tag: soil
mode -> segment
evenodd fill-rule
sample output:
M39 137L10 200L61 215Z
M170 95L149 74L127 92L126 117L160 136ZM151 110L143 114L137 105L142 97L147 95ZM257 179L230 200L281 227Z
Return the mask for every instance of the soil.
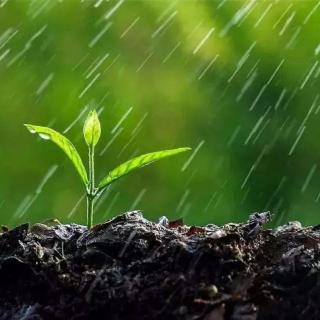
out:
M32 320L37 319L169 319L242 320L265 319L320 319L320 257L319 252L320 226L303 228L299 222L293 222L273 230L264 230L262 226L272 218L269 213L258 213L251 215L248 222L243 224L227 224L221 227L211 224L204 227L185 226L181 220L169 222L164 216L157 224L146 220L139 211L134 211L119 216L90 230L83 226L74 224L49 226L44 224L29 225L23 224L9 231L3 228L0 237L0 319Z

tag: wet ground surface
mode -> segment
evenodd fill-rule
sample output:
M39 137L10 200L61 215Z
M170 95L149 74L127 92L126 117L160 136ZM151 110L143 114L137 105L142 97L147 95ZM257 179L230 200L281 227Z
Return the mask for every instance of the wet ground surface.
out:
M145 220L140 212L135 211L121 215L88 231L86 227L74 224L50 226L38 224L31 227L26 224L9 231L2 230L0 237L0 319L194 319L218 320L223 319L243 320L260 319L320 319L320 257L319 252L320 226L304 228L297 222L287 224L274 230L263 230L263 224L270 220L270 213L253 214L246 224L228 224L221 227L210 225L204 227L186 226L180 221L169 222L166 218L161 218L159 224Z

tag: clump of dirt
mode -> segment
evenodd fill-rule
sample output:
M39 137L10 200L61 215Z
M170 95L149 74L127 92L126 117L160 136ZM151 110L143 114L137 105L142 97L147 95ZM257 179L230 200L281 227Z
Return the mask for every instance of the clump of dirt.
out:
M210 320L231 319L236 320L271 319L320 319L320 266L319 251L320 235L319 226L303 228L297 221L272 230L263 230L263 224L270 220L270 213L258 213L251 215L248 222L243 224L227 224L221 227L211 224L204 227L185 226L181 220L169 222L164 216L157 224L146 220L139 211L134 211L119 216L90 230L83 226L74 224L50 226L39 224L29 227L28 223L9 231L3 230L0 239L0 319L140 319L203 319Z

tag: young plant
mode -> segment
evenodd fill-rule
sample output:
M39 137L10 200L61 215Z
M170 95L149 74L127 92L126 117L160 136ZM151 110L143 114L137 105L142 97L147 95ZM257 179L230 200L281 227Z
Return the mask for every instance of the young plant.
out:
M175 155L179 153L191 150L191 148L180 148L149 153L134 158L120 165L111 171L102 179L98 185L95 184L95 165L94 167L95 148L101 136L101 128L97 113L94 110L89 112L84 124L83 131L85 141L88 147L88 165L89 177L79 154L73 144L64 136L51 128L28 124L24 124L31 133L37 133L43 140L50 140L62 149L72 162L86 188L87 204L87 227L91 229L93 222L94 201L106 190L107 186L123 176L134 170L150 164L163 158Z

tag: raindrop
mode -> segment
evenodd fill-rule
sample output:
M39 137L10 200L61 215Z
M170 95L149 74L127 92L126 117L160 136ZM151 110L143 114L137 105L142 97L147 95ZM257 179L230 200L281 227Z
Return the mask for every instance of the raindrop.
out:
M179 212L181 208L182 208L186 201L190 193L190 191L191 190L187 189L182 196L176 208L176 211Z
M286 176L283 176L281 179L279 184L276 189L272 194L268 200L264 208L264 210L268 210L272 202L277 195L278 195L281 190L281 189L286 182L288 180Z
M30 133L35 134L36 133L36 129L35 131L32 127L27 126L27 130L28 129Z
M177 13L177 11L174 11L159 27L155 30L151 36L153 38L154 38L167 26L176 15Z
M258 27L258 26L264 18L271 8L273 4L274 3L270 3L266 9L265 9L263 13L255 24L254 27L254 28Z
M217 9L219 9L228 1L226 0L222 0L217 7Z
M13 30L12 28L8 28L0 37L0 49L1 49L15 36L18 32L18 30Z
M230 138L228 142L227 143L228 148L230 148L233 143L237 137L240 131L241 127L239 124L235 129Z
M101 73L98 73L91 81L84 90L80 93L79 98L83 98L82 97L90 88L99 77L100 77Z
M87 194L83 194L72 209L71 210L67 216L69 218L71 218L75 213L83 200L85 199L86 195Z
M205 206L204 211L204 212L208 212L207 211L215 198L217 194L217 192L214 192L212 196L211 196L207 205Z
M147 62L152 56L152 55L155 53L151 52L140 65L137 69L136 72L139 72L144 66Z
M137 197L134 201L129 210L130 211L134 210L134 208L135 210L138 204L139 204L147 190L146 188L145 188L141 190Z
M42 139L46 140L50 140L50 138L51 138L49 134L43 133L39 133L39 135Z
M105 26L91 41L88 46L90 47L88 48L92 48L103 36L110 28L112 26L112 22L108 22Z
M122 126L121 128L120 126L119 130L117 130L113 137L110 140L107 144L102 150L99 155L102 156L108 149L116 139L121 133L123 130Z
M310 12L307 16L303 22L303 24L306 24L314 13L318 8L320 6L320 2L317 2L317 3Z
M248 59L250 56L251 51L253 50L256 44L256 41L254 41L250 47L248 49L243 55L238 62L235 70L231 76L228 80L228 82L231 82L232 80L245 63Z
M89 104L85 106L78 116L63 132L64 134L68 132L82 117L88 109L89 105Z
M303 89L306 84L310 78L313 72L316 68L317 64L318 66L319 61L316 61L311 68L309 72L305 78L303 82L300 87L300 89Z
M125 120L129 115L133 109L133 107L130 107L127 111L119 121L114 127L111 131L111 134L114 134Z
M291 15L286 21L282 29L280 30L279 35L282 36L288 27L295 16L296 15L296 11L294 11Z
M106 219L107 217L110 213L114 205L118 199L120 195L120 191L119 193L118 191L111 201L108 208L107 209L103 217L103 219Z
M184 164L181 170L182 172L185 171L200 149L205 142L205 140L202 140L194 150L190 157L189 158Z
M292 155L295 149L303 134L306 128L306 126L303 126L300 131L295 141L290 150L288 154L290 156Z
M269 118L269 120L268 118L262 127L259 131L257 135L253 141L252 144L255 144L262 134L270 122L271 120L271 118Z
M53 165L47 172L42 180L34 193L26 196L18 207L16 211L13 216L14 219L20 218L24 215L26 214L29 209L39 196L41 193L43 188L48 181L56 171L58 169L58 165Z
M281 103L287 91L287 90L288 89L284 88L281 93L275 105L274 109L277 110Z
M52 80L54 76L54 72L50 73L48 77L42 82L36 92L36 96L37 94L38 96L42 94L42 93L48 86Z
M148 112L147 112L143 115L142 119L141 119L133 130L131 134L132 136L135 135L138 130L139 130L147 116L148 116Z
M106 13L105 18L106 20L110 18L120 7L124 2L124 0L119 0L118 3L117 2L113 8L112 8Z
M140 17L137 17L123 32L120 37L120 39L124 37L133 27L138 21L139 21Z
M286 10L285 10L279 18L275 23L273 26L273 29L275 29L279 23L280 23L282 19L287 13L291 8L293 5L294 4L290 3Z
M267 82L263 85L256 98L253 102L250 108L249 107L249 111L252 111L254 109L261 97L264 92L270 84L274 78L281 67L285 60L286 59L282 59L282 60L276 68L275 70Z
M304 193L306 190L315 172L317 168L317 164L313 164L313 165L310 170L303 185L301 189L301 193Z
M237 102L241 100L244 95L250 87L254 82L254 81L257 77L258 76L258 72L256 71L254 71L250 77L247 80L244 84L239 94L236 99Z
M204 44L209 38L211 34L212 34L215 29L213 26L207 33L196 47L193 52L193 54L196 54Z
M219 56L218 53L210 62L201 73L198 78L198 80L201 80L206 73L210 68Z
M240 202L240 203L242 206L245 202L248 196L250 191L250 187L248 187L243 196Z
M317 101L319 97L319 94L317 94L310 108L309 109L307 114L303 121L298 130L299 131L304 127L310 116L313 110L316 105Z
M254 7L256 3L255 4L255 0L251 0L247 2L234 14L234 15L224 28L223 28L219 34L220 37L222 37L226 36L230 29L235 25L239 24L240 21L244 18L245 18L247 13L251 13L250 12Z
M268 147L269 146L265 145L262 150L261 152L258 156L256 160L253 165L252 165L250 169L241 186L241 189L243 189L247 183L249 179L252 174L257 168L263 157L266 153L268 149Z
M36 191L37 194L39 194L41 193L43 188L50 178L51 178L58 168L58 165L53 165L48 171L42 180L38 187Z
M165 63L173 54L181 44L181 41L179 41L174 47L167 55L163 60L162 63Z
M11 49L7 49L7 50L3 52L0 56L0 61L1 61L9 54L10 50Z
M91 77L94 72L98 69L109 56L109 53L106 53L97 63L89 72L88 70L88 73L86 77L87 79Z
M23 49L19 52L8 62L7 66L10 67L16 62L31 48L33 43L37 38L41 36L42 33L46 30L47 26L48 25L45 25L37 31L30 39L25 45Z
M105 0L99 0L94 4L94 8L98 8L103 2Z
M297 27L296 31L294 33L289 41L286 46L286 48L291 48L294 42L300 33L301 31L301 27Z
M246 146L250 140L255 133L259 128L260 126L263 122L265 118L271 109L271 106L270 106L263 115L259 118L257 122L251 131L244 143Z

